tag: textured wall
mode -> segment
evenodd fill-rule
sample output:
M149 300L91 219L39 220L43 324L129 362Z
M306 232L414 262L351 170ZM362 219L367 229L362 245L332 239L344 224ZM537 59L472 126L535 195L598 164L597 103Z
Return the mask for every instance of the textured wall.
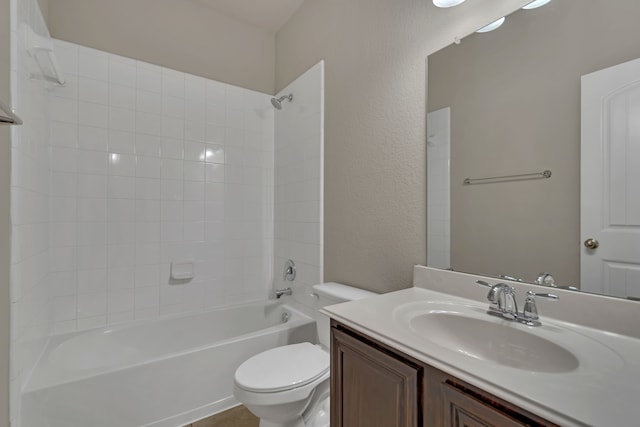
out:
M274 38L273 34L229 18L198 2L192 1L158 0L109 0L48 0L48 22L52 37L132 58L247 88L269 93L274 92Z
M426 0L410 0L399 2L392 0L307 0L276 36L276 86L280 88L319 60L324 59L326 64L325 121L325 278L380 292L411 286L412 265L426 263L426 113L425 62L427 55L452 42L454 37L464 35L527 2L520 0L488 0L468 2L452 9L438 9Z

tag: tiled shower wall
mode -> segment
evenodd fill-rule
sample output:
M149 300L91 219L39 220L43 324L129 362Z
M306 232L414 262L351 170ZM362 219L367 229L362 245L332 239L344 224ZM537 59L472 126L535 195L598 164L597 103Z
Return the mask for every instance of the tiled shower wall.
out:
M12 223L10 292L11 298L11 378L11 412L12 424L16 424L16 417L19 412L19 390L35 364L50 331L49 319L51 312L48 302L49 296L48 276L49 256L48 244L49 224L48 200L49 196L49 156L48 151L49 109L47 85L37 74L36 64L27 52L29 31L34 31L43 36L49 36L36 0L12 0L10 5L11 15L11 87L13 106L25 123L20 126L12 126L11 131L11 164L11 219Z
M323 224L324 108L324 62L321 61L280 92L277 97L293 94L293 102L283 101L283 110L276 111L275 122L276 129L275 154L275 197L274 286L278 288L292 287L294 300L313 310L315 301L312 295L312 285L323 282ZM293 282L285 281L283 275L284 264L287 259L294 260L296 267L296 277Z
M67 84L51 91L50 247L52 252L51 283L54 334L166 314L191 311L266 298L271 285L273 234L273 176L274 112L267 95L57 40L56 50ZM195 263L195 278L188 282L170 280L170 263L189 260Z

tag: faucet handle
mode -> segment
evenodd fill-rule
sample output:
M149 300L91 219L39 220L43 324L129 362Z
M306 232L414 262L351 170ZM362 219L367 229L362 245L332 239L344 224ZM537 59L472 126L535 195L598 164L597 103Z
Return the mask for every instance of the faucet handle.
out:
M528 325L533 326L539 326L540 324L539 317L536 304L535 297L538 297L548 299L552 301L556 301L560 297L554 294L544 293L536 293L532 291L528 291L523 310L522 315L522 322Z

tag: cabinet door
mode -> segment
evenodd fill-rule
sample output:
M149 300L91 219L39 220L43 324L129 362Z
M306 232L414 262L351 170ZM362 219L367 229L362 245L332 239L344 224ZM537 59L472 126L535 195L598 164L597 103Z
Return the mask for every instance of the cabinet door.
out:
M444 422L446 427L521 427L531 425L522 423L500 412L496 409L477 399L448 384L443 384L444 415Z
M418 388L420 376L420 368L368 344L332 327L331 378L331 427L418 427Z

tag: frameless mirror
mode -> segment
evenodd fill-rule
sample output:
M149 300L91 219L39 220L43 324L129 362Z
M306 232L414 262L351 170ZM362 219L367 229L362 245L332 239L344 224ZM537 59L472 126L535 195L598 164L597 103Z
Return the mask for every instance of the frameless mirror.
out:
M539 274L550 273L558 286L573 286L587 291L632 298L640 298L640 59L640 24L640 3L636 0L554 0L537 9L514 11L498 29L485 33L475 33L428 57L428 210L428 266L499 277L506 276L529 282L550 279Z

